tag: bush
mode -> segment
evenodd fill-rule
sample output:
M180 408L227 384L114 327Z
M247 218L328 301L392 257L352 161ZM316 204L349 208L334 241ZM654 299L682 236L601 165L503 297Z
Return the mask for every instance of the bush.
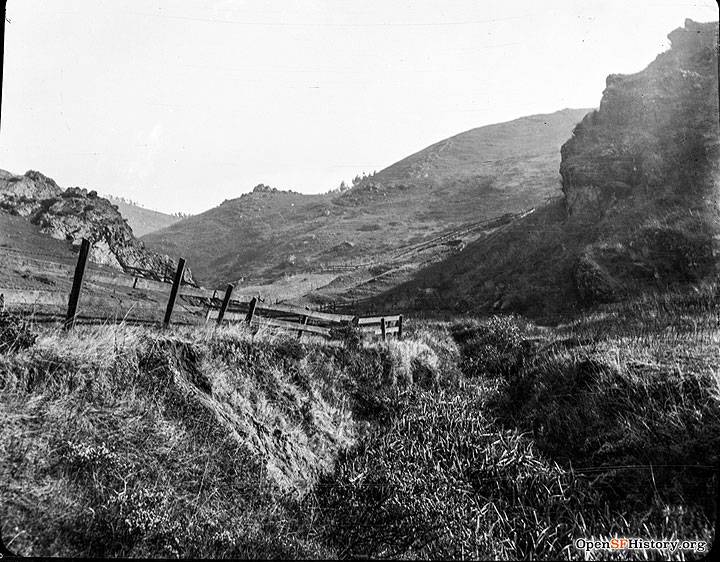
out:
M431 348L424 343L410 340L403 341L389 340L387 346L392 364L392 377L388 384L406 388L412 385L417 385L423 388L430 388L436 386L439 381L439 359Z
M351 323L347 323L339 327L333 327L330 331L330 338L339 340L347 350L354 351L360 349L362 345L362 332L358 327Z
M484 375L499 376L515 372L522 366L525 354L528 350L528 345L524 336L524 331L517 318L510 316L494 316L482 323L475 321L459 323L451 327L452 335L461 347L461 368L467 377L475 377Z
M38 336L30 330L26 321L16 315L11 314L5 311L0 311L0 352L6 353L13 352L33 346Z

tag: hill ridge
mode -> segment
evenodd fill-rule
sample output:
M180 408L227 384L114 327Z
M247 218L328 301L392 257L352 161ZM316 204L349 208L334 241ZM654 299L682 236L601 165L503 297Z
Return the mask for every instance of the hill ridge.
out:
M519 212L560 194L559 149L577 122L588 110L567 108L558 112L518 118L508 122L477 127L438 142L360 181L346 191L309 195L261 190L225 201L219 206L141 238L151 247L164 253L187 256L201 282L217 285L243 278L269 283L290 274L311 271L320 263L356 260L370 256L382 262L398 247L421 242L463 224ZM412 173L412 166L430 153L435 156L424 163L423 178Z

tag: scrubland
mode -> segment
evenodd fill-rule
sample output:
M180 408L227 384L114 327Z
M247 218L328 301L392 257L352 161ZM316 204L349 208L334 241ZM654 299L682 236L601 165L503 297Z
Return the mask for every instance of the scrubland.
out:
M597 309L549 328L516 316L410 321L404 342L359 342L350 330L341 341L297 340L294 334L252 333L243 326L158 330L125 326L80 327L69 333L36 327L37 340L4 322L0 371L0 514L3 540L13 553L38 556L389 558L610 558L690 559L701 556L688 552L580 553L572 547L573 538L623 536L713 540L718 482L715 471L720 441L718 286L706 285L681 293L661 295Z

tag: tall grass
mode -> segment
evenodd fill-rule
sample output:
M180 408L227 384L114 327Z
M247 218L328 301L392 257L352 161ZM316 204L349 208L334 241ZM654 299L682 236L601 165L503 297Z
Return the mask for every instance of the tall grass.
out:
M601 309L548 330L516 317L409 323L407 340L351 345L266 331L252 332L241 326L160 330L114 326L42 332L33 345L0 355L0 475L2 536L12 551L27 555L185 557L337 557L551 559L587 557L571 547L573 538L619 535L712 540L720 424L717 331L712 308L699 305L688 315L687 299L671 297ZM631 556L685 559L693 554L645 551ZM714 292L696 292L701 303Z
M707 295L697 291L691 299L675 296L606 308L601 315L591 313L539 340L529 329L508 319L494 319L468 328L467 323L455 325L455 335L462 343L461 353L475 359L468 374L485 383L482 407L504 427L526 431L540 451L573 473L588 480L606 508L636 525L634 533L647 537L646 525L663 535L711 536L716 514L718 452L720 448L720 398L717 366L720 362L720 348L707 342L717 340L718 326L710 308L703 306ZM696 304L692 324L679 322L688 317L688 301ZM655 319L655 324L637 323L639 314ZM598 319L613 327L603 331L597 329Z
M0 462L3 536L12 550L21 554L79 556L322 556L325 552L317 545L307 546L290 525L284 498L290 493L302 493L335 457L339 449L353 442L356 432L344 397L328 389L322 376L315 376L327 355L321 347L312 355L286 345L279 339L266 339L262 345L252 345L251 336L234 330L157 332L127 327L100 327L42 334L33 348L0 357L0 447L6 453Z

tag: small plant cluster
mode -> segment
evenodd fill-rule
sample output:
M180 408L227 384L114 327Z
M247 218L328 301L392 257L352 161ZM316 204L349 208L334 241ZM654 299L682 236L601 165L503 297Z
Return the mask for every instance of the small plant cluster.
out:
M34 346L37 339L37 335L31 331L28 324L25 320L18 316L5 311L0 306L0 351L5 353L14 352Z
M146 489L140 489L121 492L110 497L104 505L112 520L122 522L124 532L130 535L137 535L142 536L157 533L172 534L180 530L172 524L167 511L163 509L163 505L167 503L167 493Z
M484 375L499 376L517 370L522 363L527 349L526 340L521 326L518 320L512 316L493 316L486 321L482 322L474 321L460 323L452 327L452 335L461 347L461 368L467 377L475 377Z
M104 442L97 446L93 446L82 442L76 443L67 440L66 444L67 448L66 457L69 462L78 466L93 465L105 462L114 462L117 458L116 454L109 450Z
M353 351L360 349L362 345L362 333L358 328L358 327L350 323L347 323L339 327L331 327L330 334L331 339L339 340L346 349Z

